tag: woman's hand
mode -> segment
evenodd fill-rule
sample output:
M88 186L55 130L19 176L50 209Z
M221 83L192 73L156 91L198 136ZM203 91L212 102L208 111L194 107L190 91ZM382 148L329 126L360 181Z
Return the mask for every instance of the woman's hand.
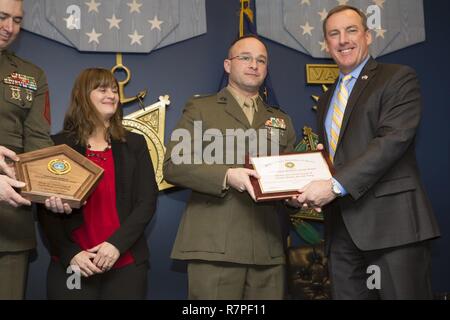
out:
M104 242L88 250L91 253L95 253L95 257L93 263L99 268L104 271L109 271L118 259L120 255L119 250L113 245L107 242Z
M96 254L85 251L82 251L75 255L70 262L70 264L73 268L73 266L78 267L83 277L87 277L104 272L96 266L92 261L95 258Z
M53 196L51 197L46 199L45 202L45 207L49 210L55 213L63 213L68 214L72 213L72 209L67 203L63 203L61 199L61 198Z

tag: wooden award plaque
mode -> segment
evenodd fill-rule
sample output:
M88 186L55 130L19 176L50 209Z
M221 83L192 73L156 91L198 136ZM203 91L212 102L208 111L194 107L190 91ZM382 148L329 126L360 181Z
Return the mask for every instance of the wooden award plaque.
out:
M71 208L80 208L95 188L103 174L103 169L91 161L68 146L64 144L17 155L21 160L15 163L15 167L17 179L26 183L26 185L21 191L21 195L25 198L33 202L42 203L51 196L60 197L64 203L68 203Z

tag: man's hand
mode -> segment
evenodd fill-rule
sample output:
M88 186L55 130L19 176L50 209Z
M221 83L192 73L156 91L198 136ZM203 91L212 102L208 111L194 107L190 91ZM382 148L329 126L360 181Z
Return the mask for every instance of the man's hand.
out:
M96 266L91 260L95 258L96 254L85 251L82 251L78 253L78 254L74 256L70 262L71 267L72 266L77 266L80 270L81 273L83 277L87 277L104 272Z
M307 202L303 202L299 200L299 196L294 196L289 199L286 199L285 202L288 206L293 207L298 209L303 208L303 209L307 209L311 208L318 212L320 212L322 211L320 207L315 206L312 204L308 204Z
M289 199L286 199L285 202L288 206L299 209L303 204L298 201L298 196L294 196Z
M69 214L72 212L72 208L66 203L62 203L62 202L61 198L53 196L51 197L46 199L45 202L45 207L49 210L55 213L62 213Z
M304 207L313 208L320 213L322 207L333 201L337 197L332 191L332 183L331 179L327 180L314 181L310 183L303 188L299 190L300 194L297 198L298 204L302 204Z
M21 182L4 175L0 175L0 202L5 202L14 207L18 207L22 205L31 205L30 201L25 199L12 188L22 188L25 186L25 182Z
M113 245L107 242L104 242L88 250L91 253L95 253L95 257L93 263L99 268L104 271L110 270L117 260L119 258L120 254L119 250Z
M250 180L251 176L258 179L260 178L256 171L254 170L242 168L232 168L227 170L226 179L227 185L241 192L247 191L254 201L256 201L255 193Z
M316 206L311 202L307 203L305 197L300 198L299 200L299 196L294 196L289 199L286 199L285 202L288 205L295 208L300 208L302 207L306 209L311 208L318 212L322 212L320 206ZM324 148L323 144L319 143L317 146L316 150L322 151ZM298 192L301 192L306 188L303 188L303 189Z
M19 159L14 151L8 149L2 146L0 146L0 168L1 172L5 174L9 177L13 179L16 179L14 167L6 162L6 158L8 158L14 161L19 161Z

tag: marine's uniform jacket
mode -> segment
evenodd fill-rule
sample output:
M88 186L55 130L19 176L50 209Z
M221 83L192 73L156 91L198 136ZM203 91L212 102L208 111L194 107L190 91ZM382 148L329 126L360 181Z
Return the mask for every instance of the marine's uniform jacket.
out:
M246 191L241 193L232 188L224 188L224 179L228 168L244 167L242 163L226 164L174 164L171 154L178 142L172 140L168 145L164 166L165 179L175 185L192 189L192 194L180 224L171 257L175 259L188 260L195 259L257 265L275 265L284 263L283 239L280 224L280 214L286 214L284 205L280 202L255 203ZM279 131L279 153L293 151L296 136L290 117L280 109L267 105L259 98L258 109L254 116L253 124L250 125L243 111L226 87L215 95L195 97L187 103L177 127L191 134L192 149L194 149L194 130L204 135L203 150L206 154L207 146L223 137L224 155L232 149L236 153L237 139L234 139L235 145L231 147L226 142L230 135L227 129L241 129L245 131L252 128L267 133L266 143L270 144L274 131ZM261 142L261 137L256 134L245 139L246 151L251 142ZM194 150L191 154L194 161Z
M0 144L18 153L31 151L53 145L50 136L50 108L47 82L44 72L35 65L16 56L12 53L5 50L0 55ZM33 217L30 207L24 206L16 209L6 204L0 204L0 252L10 252L28 250L35 247L35 231Z

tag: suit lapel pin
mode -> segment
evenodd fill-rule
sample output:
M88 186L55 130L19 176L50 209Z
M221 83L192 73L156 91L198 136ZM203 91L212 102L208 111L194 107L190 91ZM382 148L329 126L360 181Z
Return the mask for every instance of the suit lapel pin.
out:
M369 77L366 75L364 75L364 77L363 75L361 79L364 80L368 80Z

